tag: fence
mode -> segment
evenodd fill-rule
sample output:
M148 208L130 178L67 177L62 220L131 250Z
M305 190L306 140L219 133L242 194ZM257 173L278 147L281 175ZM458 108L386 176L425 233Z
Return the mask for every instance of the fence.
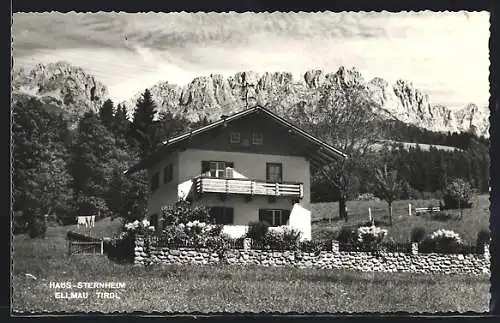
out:
M432 253L456 254L483 254L485 251L483 246L469 245L463 245L441 246L429 245L421 242L418 246L418 252L423 254Z
M384 242L378 246L377 250L388 252L405 253L412 253L412 243L410 242L397 243L393 242ZM339 251L352 252L368 252L373 251L376 249L369 246L360 244L355 244L339 243Z
M175 249L176 248L200 248L207 247L212 241L208 241L206 244L190 240L174 240L162 237L151 236L148 241L150 245L156 247L166 247ZM224 243L225 246L230 249L244 249L244 243L243 239L233 239L229 240L225 240Z
M484 254L484 246L466 245L457 245L450 248L444 248L437 245L433 245L426 243L400 242L383 242L375 247L369 245L352 242L347 243L329 240L316 240L300 242L297 246L279 241L260 241L240 238L236 239L225 240L224 245L227 249L240 250L250 250L287 251L303 250L301 251L331 251L336 248L340 252L365 252L380 251L392 253L400 253L413 254L417 253L426 254L432 253L451 254ZM210 240L206 242L202 242L183 240L173 240L162 237L152 236L147 239L149 245L155 247L164 247L173 249L182 248L191 248L196 249L213 247L216 240Z
M75 241L69 240L68 243L68 255L71 256L77 254L104 254L104 245L103 240L98 241Z
M92 233L87 234L83 234L78 232L70 231L68 231L67 234L67 239L72 241L91 242L98 242L102 239L99 237L95 237L90 234Z

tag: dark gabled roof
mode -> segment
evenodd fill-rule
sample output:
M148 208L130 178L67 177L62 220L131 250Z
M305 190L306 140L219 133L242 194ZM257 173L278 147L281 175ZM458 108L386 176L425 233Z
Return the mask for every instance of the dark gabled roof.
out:
M311 154L307 156L313 166L320 167L339 158L347 158L346 154L317 138L299 128L268 110L259 106L246 109L228 116L224 116L220 119L207 125L187 133L170 138L163 142L163 145L151 154L143 159L137 164L125 171L124 174L129 174L142 169L146 168L160 159L168 149L188 140L192 137L234 121L256 113L262 112L272 120L288 128L291 132L296 134L312 144L315 149L311 151Z

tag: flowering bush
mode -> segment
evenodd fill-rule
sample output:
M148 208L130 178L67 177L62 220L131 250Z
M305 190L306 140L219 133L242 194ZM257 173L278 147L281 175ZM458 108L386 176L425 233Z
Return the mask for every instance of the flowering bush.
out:
M136 220L133 222L126 223L124 226L125 230L125 232L132 233L136 233L146 235L154 231L155 230L154 226L151 226L149 220L145 219L141 221Z
M368 251L374 251L379 250L381 244L384 239L387 235L387 230L373 225L371 226L363 226L358 228L357 233L357 242L361 249Z
M422 252L427 253L431 252L440 253L456 253L460 252L461 246L463 246L463 242L459 234L451 230L440 229L434 232L427 237L421 244L420 248Z
M157 236L157 240L161 245L176 247L182 246L199 247L206 247L207 241L211 238L219 237L222 233L222 225L218 225L210 224L196 220L194 221L190 221L186 223L180 223L176 225L170 225L165 227Z
M165 225L175 225L183 223L185 224L193 221L197 221L205 223L209 223L213 222L209 212L209 208L202 206L193 206L189 201L183 200L179 200L175 205L171 206L166 206L161 209L161 214Z
M275 229L268 231L264 236L262 240L262 246L264 249L283 250L293 250L298 248L301 236L301 232L295 229L286 226L282 226Z

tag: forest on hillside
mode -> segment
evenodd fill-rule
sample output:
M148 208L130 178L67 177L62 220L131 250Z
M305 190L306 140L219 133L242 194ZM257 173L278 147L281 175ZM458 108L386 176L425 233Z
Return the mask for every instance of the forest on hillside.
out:
M132 118L128 118L125 107L108 100L101 106L98 113L86 112L78 121L77 128L72 128L64 117L64 110L32 99L14 104L13 111L13 182L15 227L23 228L32 221L47 214L63 224L74 223L76 215L97 214L101 217L123 217L130 220L143 218L146 212L146 204L149 187L148 178L144 171L126 176L122 172L150 153L167 138L201 126L211 120L193 123L180 116L175 116L167 112L156 117L157 109L150 92L146 90L138 101ZM479 191L488 192L489 156L488 140L468 134L450 134L434 133L401 123L383 123L370 115L358 90L354 89L348 93L343 93L344 102L331 96L332 91L324 93L314 114L318 116L314 121L300 113L288 118L300 127L346 152L352 157L348 161L319 170L314 170L311 193L313 202L355 199L360 193L371 192L373 188L374 170L384 165L396 171L406 184L400 193L399 198L417 197L422 194L439 194L451 178L463 178ZM361 147L369 147L373 140L381 138L402 141L454 146L462 149L452 152L433 149L426 151L416 148L406 149L402 147L375 152ZM348 115L336 106L340 104L359 107L359 109L349 109Z

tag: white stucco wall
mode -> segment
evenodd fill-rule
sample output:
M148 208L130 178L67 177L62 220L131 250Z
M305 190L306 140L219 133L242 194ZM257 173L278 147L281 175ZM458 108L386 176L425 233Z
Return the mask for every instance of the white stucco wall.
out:
M300 203L305 209L309 208L310 202L310 174L309 163L305 157L233 152L217 151L197 149L188 149L184 151L172 153L160 163L148 171L150 178L154 172L160 171L159 188L148 199L148 214L160 213L161 206L170 205L177 201L179 192L179 185L201 174L201 160L215 160L233 162L236 177L260 180L266 181L266 163L283 163L283 180L287 182L303 182L304 196ZM259 221L259 208L274 209L286 209L291 211L293 207L292 200L288 198L277 197L275 202L269 202L268 198L263 196L255 196L253 200L246 202L243 196L230 196L222 202L217 194L205 194L201 199L193 202L209 206L233 207L234 211L234 224L246 226L250 221ZM163 184L163 175L164 167L173 162L173 180L167 184Z
M161 207L174 204L178 198L179 171L179 156L178 152L174 152L166 157L162 162L157 164L152 168L148 170L149 181L149 185L151 185L151 181L152 175L156 172L160 172L159 181L159 186L157 190L148 196L148 215L156 213L160 216ZM173 179L168 184L163 184L164 168L171 163L173 164Z
M201 160L216 160L233 162L235 171L250 179L255 179L266 180L266 163L283 163L283 180L291 182L302 182L304 185L304 197L301 202L304 206L308 207L310 200L310 173L309 162L305 157L297 156L287 156L263 154L219 151L196 149L189 149L179 153L179 183L201 174Z

